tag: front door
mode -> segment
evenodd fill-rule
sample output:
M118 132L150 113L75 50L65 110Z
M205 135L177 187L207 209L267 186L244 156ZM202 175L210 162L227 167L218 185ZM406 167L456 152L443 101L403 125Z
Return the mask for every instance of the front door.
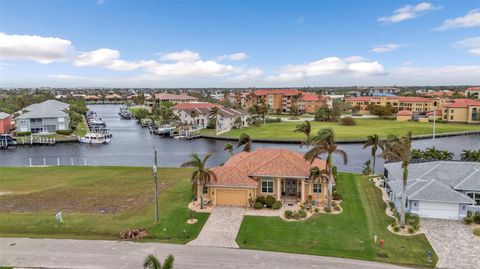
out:
M285 192L287 196L293 196L297 194L297 180L295 179L286 179Z

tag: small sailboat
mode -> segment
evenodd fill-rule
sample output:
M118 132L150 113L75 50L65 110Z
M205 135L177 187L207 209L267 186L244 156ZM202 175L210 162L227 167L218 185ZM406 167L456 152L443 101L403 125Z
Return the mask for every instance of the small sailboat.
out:
M88 133L84 136L79 138L79 140L81 143L94 144L103 144L110 143L111 141L111 140L107 135L100 133Z

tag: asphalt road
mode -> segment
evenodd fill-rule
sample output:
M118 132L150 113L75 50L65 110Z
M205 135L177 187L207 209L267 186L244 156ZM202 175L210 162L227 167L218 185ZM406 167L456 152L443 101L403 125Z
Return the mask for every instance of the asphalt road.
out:
M175 258L175 269L188 268L207 269L216 268L266 268L270 269L281 268L290 269L299 268L364 269L368 268L377 269L397 269L405 267L373 262L348 259L261 251L181 245L153 243L139 243L119 241L52 239L4 238L0 238L0 266L7 266L45 268L142 268L143 259L149 254L154 254L162 261L167 255L172 254Z

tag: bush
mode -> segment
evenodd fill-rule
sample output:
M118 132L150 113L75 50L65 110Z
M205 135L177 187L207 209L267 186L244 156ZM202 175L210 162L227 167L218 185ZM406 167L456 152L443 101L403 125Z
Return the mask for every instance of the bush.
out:
M263 204L259 202L256 202L254 205L254 209L262 209L263 208Z
M393 231L398 232L400 231L400 228L396 222L392 224L392 227Z
M473 216L468 216L463 219L465 224L470 225L474 222Z
M299 220L301 218L299 213L295 211L294 211L292 215L292 216L295 220Z
M414 226L418 226L420 222L420 219L418 215L416 214L406 214L407 224Z
M336 191L334 191L332 195L333 200L341 200L342 198L341 194Z
M408 232L411 234L415 233L416 229L415 229L412 227L408 227Z
M257 197L256 202L258 202L262 204L262 205L265 204L266 204L266 200L265 197L261 196L259 197Z
M354 119L354 118L347 116L348 117L344 117L340 119L340 125L347 126L352 126L356 125L356 123Z
M17 132L16 135L18 137L26 136L30 136L31 134L32 133L28 131L26 132Z
M335 204L333 207L334 211L340 211L341 210L339 206Z
M473 216L474 222L478 224L480 224L480 212L476 212Z
M319 213L319 208L315 208L314 211L315 213Z
M281 208L282 204L280 201L275 201L272 205L272 207L271 208L275 210L277 210Z
M302 218L306 218L307 216L307 214L305 210L299 210L298 213L299 217Z
M388 204L391 211L394 211L395 207L395 204L394 203L390 201Z
M476 228L473 230L473 234L480 237L480 228Z
M330 213L331 211L331 209L327 207L325 207L324 210L326 213Z
M276 200L274 196L270 195L268 195L265 199L265 203L269 209L270 208L271 208L273 204L274 202L275 204Z
M60 135L70 135L74 132L71 130L57 130L56 133Z
M293 211L289 210L286 210L284 213L285 218L290 219L293 217Z

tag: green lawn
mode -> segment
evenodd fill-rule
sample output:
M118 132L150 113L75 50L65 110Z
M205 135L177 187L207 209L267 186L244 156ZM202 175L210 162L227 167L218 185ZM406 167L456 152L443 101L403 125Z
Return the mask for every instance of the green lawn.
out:
M387 137L389 134L398 135L404 135L410 130L416 135L432 134L433 127L433 123L405 122L398 122L394 120L376 119L356 119L356 126L343 126L338 123L320 122L311 121L312 127L312 134L321 128L330 128L334 129L337 139L342 140L364 139L367 135L376 134L383 138ZM303 134L294 132L295 128L300 122L282 122L276 123L263 124L259 127L248 127L240 129L235 129L219 136L223 137L237 138L243 133L248 133L254 139L299 140L305 138ZM443 133L465 131L480 131L479 125L473 125L446 123L437 123L436 128L436 133ZM210 130L204 129L201 134L210 135L215 134Z
M208 218L208 214L197 213L196 218L200 220L194 225L185 224L189 214L186 206L191 198L191 187L190 182L191 169L167 168L159 168L159 226L154 226L153 182L150 168L128 167L67 167L21 168L0 167L0 193L8 193L0 196L0 236L42 237L96 239L118 239L118 234L128 228L146 228L152 237L146 240L176 243L185 243L195 238ZM56 222L54 216L57 211L62 211L64 223Z
M392 220L384 213L386 206L381 197L381 192L373 184L363 177L347 173L340 173L337 182L337 189L342 195L344 200L342 204L344 211L338 215L329 215L323 214L314 216L310 219L298 222L288 222L276 217L263 217L245 216L236 240L240 247L244 248L310 254L370 260L411 265L434 266L426 262L428 249L434 251L424 235L405 237L394 235L385 228ZM375 233L379 239L385 239L385 249L380 248L373 240ZM377 257L377 253L385 253L389 256L385 258Z

